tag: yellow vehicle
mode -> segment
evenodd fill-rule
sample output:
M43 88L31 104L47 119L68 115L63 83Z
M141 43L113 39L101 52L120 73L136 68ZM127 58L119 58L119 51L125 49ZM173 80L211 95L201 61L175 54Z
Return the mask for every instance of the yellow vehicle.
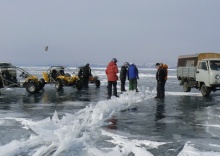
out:
M9 63L3 63L5 64L0 63L0 88L16 88L14 87L26 88L26 91L31 94L37 93L39 91L44 87L44 85L37 77L32 75L23 69L18 67L13 66Z
M77 90L81 90L82 86L83 88L83 82L77 77L79 76L73 75L75 74L70 72L72 71L68 68L61 66L51 66L48 70L47 72L43 72L43 78L40 79L41 83L46 84L55 84L55 88L58 92L60 90L65 86L72 86L77 88Z

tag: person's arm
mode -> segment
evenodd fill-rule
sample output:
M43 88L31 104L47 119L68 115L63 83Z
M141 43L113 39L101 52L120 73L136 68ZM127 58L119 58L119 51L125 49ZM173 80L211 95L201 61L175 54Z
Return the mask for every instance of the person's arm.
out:
M136 78L139 79L139 72L136 66Z
M115 65L115 70L114 68L115 73L118 73L119 71L117 65Z
M129 67L127 71L127 77L129 81Z
M105 71L106 75L108 75L108 66Z
M166 72L162 69L160 69L159 74L159 80L160 82L164 81L165 73Z
M89 76L92 76L91 72L91 68L89 66Z

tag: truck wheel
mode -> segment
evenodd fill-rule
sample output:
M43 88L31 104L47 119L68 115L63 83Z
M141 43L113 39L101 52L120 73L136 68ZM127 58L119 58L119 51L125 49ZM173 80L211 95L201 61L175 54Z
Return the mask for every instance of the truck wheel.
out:
M202 96L207 97L209 96L211 92L211 88L206 86L204 83L201 87L201 90Z
M26 86L26 91L31 94L33 94L37 92L37 86L35 82L28 82L27 84L26 82L25 88Z
M191 87L189 87L189 85L187 81L186 80L183 84L183 91L186 92L190 92L191 91Z
M96 80L96 84L95 82L97 88L101 87L100 86L100 80Z
M75 85L77 89L77 90L81 90L81 89L83 86L83 82L81 80L77 80Z
M57 91L61 90L63 86L61 80L59 78L57 81L56 79L55 86L55 87Z

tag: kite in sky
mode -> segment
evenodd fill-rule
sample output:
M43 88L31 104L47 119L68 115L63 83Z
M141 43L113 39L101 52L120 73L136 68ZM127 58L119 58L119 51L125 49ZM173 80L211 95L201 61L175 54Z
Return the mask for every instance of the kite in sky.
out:
M48 51L48 46L45 47L45 52Z

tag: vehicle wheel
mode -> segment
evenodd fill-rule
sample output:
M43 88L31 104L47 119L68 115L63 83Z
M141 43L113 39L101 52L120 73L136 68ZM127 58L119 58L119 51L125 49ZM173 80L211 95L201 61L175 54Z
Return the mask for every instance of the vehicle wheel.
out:
M44 87L46 83L44 79L42 77L39 81L42 86L42 89Z
M31 94L32 94L36 93L38 88L37 87L36 83L34 82L28 82L25 84L26 90L27 92Z
M100 80L96 80L96 84L95 82L97 88L101 87L100 86Z
M201 90L202 96L207 97L209 96L211 92L211 88L206 86L204 83L201 87Z
M55 86L55 87L57 91L61 90L63 86L61 80L59 78L57 81L56 79Z
M186 92L190 92L191 91L191 87L189 87L189 85L187 81L186 80L183 84L183 91Z
M81 80L77 80L75 85L77 89L77 90L81 90L81 89L83 86L83 82Z

